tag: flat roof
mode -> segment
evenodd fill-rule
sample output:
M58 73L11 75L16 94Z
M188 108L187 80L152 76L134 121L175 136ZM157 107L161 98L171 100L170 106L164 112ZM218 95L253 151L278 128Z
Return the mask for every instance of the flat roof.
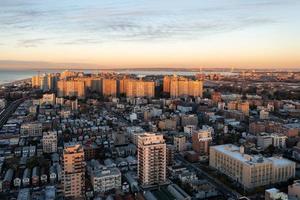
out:
M280 157L275 157L277 156L267 158L262 156L256 155L252 155L244 154L240 153L240 147L230 144L223 144L225 145L221 145L213 146L211 147L224 154L242 162L249 164L249 165L263 163L271 163L275 166L284 166L294 164L294 162L290 160Z
M294 164L296 163L292 161L281 157L269 157L271 158L267 158L270 159L273 163L274 164L276 165L274 166L284 166Z
M240 147L230 144L227 144L223 145L219 145L210 147L213 148L217 150L218 151L222 152L222 153L234 158L235 159L241 161L239 162L244 162L250 164L261 163L266 162L270 162L270 161L261 156L255 155L249 155L240 153Z

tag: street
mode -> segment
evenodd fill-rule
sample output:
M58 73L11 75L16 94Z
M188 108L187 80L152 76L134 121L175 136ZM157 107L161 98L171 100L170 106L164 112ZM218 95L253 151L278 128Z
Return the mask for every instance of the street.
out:
M216 179L207 173L196 166L195 165L195 164L189 162L183 158L180 154L177 154L176 153L175 158L181 161L186 166L190 167L196 171L199 174L204 177L216 186L220 192L221 192L225 195L235 199L238 199L242 197L243 196L236 191L230 188L226 185L224 184L220 181Z
M19 99L11 103L0 115L0 130L2 127L6 122L11 115L16 109L24 100L26 98L21 98L23 99Z

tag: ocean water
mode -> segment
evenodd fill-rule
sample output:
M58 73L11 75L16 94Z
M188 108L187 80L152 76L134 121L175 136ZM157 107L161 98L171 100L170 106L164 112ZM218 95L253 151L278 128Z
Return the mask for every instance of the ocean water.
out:
M13 82L14 81L30 78L35 75L41 74L44 73L51 73L60 72L64 70L40 70L42 71L34 70L16 70L0 69L0 84ZM192 76L200 72L190 71L174 71L170 70L164 71L165 70L160 71L142 70L134 70L131 69L127 70L119 70L115 72L122 73L132 74L141 75L170 75L175 74L179 75ZM82 71L88 73L93 73L102 72L102 70L73 70L76 71ZM203 72L207 74L212 73L232 74L234 73L226 72ZM113 71L103 70L103 72L111 72Z
M12 81L20 80L24 79L29 78L35 74L37 74L37 72L28 70L29 71L21 70L23 71L9 70L4 70L0 69L0 84L14 82Z

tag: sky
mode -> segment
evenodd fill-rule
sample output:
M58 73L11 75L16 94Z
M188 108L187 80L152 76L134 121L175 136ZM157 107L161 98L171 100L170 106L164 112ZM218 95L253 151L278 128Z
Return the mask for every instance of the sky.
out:
M300 68L300 0L294 0L58 0L0 0L0 68L54 68L80 67L93 68L119 68L142 67L146 68L163 67L201 67L208 68L215 67L258 68Z

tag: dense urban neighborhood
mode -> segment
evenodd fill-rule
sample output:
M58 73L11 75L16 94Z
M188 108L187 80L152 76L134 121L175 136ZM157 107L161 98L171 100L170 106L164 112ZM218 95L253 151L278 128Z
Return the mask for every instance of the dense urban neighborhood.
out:
M149 200L240 199L293 200L300 199L300 73L280 71L275 72L246 70L242 72L221 73L215 72L205 73L200 72L193 75L140 75L112 72L89 73L76 71L64 71L57 73L38 74L30 79L15 82L0 86L0 199L33 200L73 199L110 200L128 199Z

